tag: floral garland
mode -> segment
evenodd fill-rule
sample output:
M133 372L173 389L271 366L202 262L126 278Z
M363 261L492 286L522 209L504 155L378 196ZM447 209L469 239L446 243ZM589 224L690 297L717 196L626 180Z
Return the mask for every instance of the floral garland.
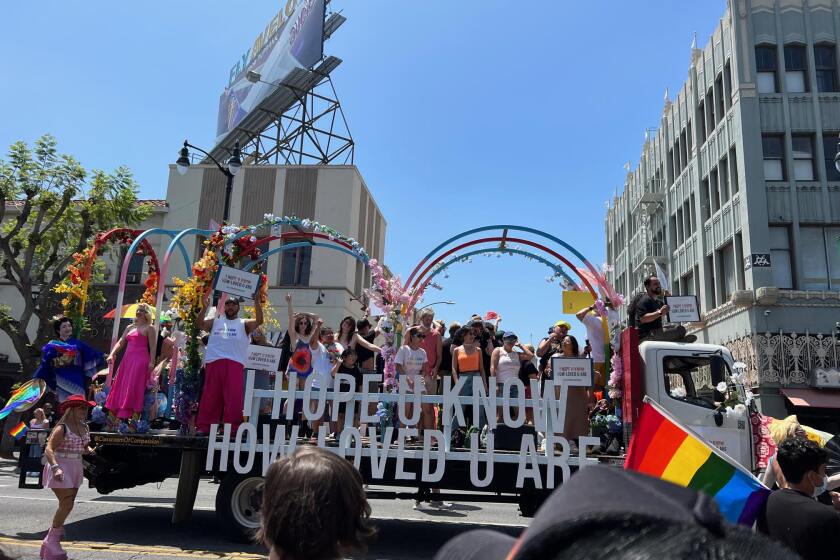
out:
M84 277L82 271L93 250L93 246L89 246L80 253L73 253L72 261L66 268L68 275L53 288L54 293L66 295L61 301L64 315L71 319L75 327L80 332L86 328L86 320L84 316L84 309L85 303L88 298L89 278Z
M63 314L72 320L76 329L75 336L86 330L88 324L84 313L88 300L103 301L102 295L97 292L91 293L91 283L92 271L85 271L86 265L102 253L103 245L94 241L81 252L73 253L71 262L66 268L68 275L59 282L53 290L56 294L65 294L61 301L63 309ZM155 259L150 259L148 263L148 276L144 284L146 288L139 302L155 306L159 277L159 271ZM132 244L134 237L130 231L119 231L105 241L125 246ZM148 256L145 248L141 245L136 254L143 256Z

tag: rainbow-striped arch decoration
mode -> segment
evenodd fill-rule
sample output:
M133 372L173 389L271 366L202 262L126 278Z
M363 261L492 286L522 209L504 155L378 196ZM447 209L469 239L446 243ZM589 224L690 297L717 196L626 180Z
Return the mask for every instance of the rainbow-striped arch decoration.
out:
M602 274L580 252L567 242L546 232L526 226L500 224L485 226L464 231L442 242L422 258L405 282L416 294L421 294L434 277L451 265L471 255L492 252L518 254L540 261L561 274L565 279L572 280L563 270L562 265L566 266L580 279L581 283L594 297L598 296L597 291L601 291L615 301L616 292L606 281ZM582 263L581 267L576 266L560 252L551 248L550 244L559 245L561 249L572 255ZM530 250L514 249L510 245L525 246L547 256L541 257ZM406 307L406 313L411 313L419 298L415 297ZM494 235L468 239L486 232L499 232ZM508 232L516 232L527 237L511 237ZM466 253L458 253L466 249L472 249ZM552 264L548 257L556 259ZM594 278L596 285L591 282Z

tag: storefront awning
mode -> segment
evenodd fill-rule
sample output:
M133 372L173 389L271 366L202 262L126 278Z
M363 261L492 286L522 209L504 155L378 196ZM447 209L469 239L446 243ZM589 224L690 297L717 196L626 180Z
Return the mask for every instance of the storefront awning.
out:
M805 407L828 408L840 409L840 391L834 390L802 389L795 389L785 388L780 390L783 395L795 406Z

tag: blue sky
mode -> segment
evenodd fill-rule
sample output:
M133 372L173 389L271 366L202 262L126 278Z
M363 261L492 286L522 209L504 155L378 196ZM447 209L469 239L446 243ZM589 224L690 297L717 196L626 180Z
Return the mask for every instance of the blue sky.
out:
M665 86L675 94L686 78L693 32L703 46L725 11L725 1L679 2L668 0L554 2L332 0L331 9L340 10L349 20L326 44L324 51L345 61L332 75L356 144L356 163L389 224L385 262L404 278L429 249L460 231L488 224L511 223L543 229L569 242L597 265L603 262L605 202L623 182L625 161L637 162L645 128L658 126ZM278 10L278 1L224 2L205 0L132 2L46 0L6 5L0 47L5 87L0 90L0 150L17 140L31 141L47 131L58 137L60 150L75 155L88 168L112 169L123 163L134 171L144 198L164 197L169 166L184 138L209 149L214 139L218 99L231 67ZM430 291L425 301L454 300L456 305L437 307L439 317L461 321L474 312L497 311L504 317L502 326L535 341L560 316L561 296L557 284L546 283L547 267L506 255L452 266L442 292Z

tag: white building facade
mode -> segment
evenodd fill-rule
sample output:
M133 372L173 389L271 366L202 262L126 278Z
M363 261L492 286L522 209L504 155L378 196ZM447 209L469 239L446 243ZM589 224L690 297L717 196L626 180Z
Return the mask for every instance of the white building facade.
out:
M672 100L667 94L658 129L647 130L638 166L627 174L622 194L614 199L605 219L608 261L615 265L610 278L618 291L630 295L641 291L644 277L654 272L656 262L667 272L672 294L697 295L703 320L688 327L702 341L728 345L748 366L755 385L760 387L762 409L777 417L792 412L820 417L835 415L840 404L840 367L837 334L840 318L840 174L834 163L840 129L840 85L837 62L840 57L840 0L732 0L705 48L691 48L688 78Z

